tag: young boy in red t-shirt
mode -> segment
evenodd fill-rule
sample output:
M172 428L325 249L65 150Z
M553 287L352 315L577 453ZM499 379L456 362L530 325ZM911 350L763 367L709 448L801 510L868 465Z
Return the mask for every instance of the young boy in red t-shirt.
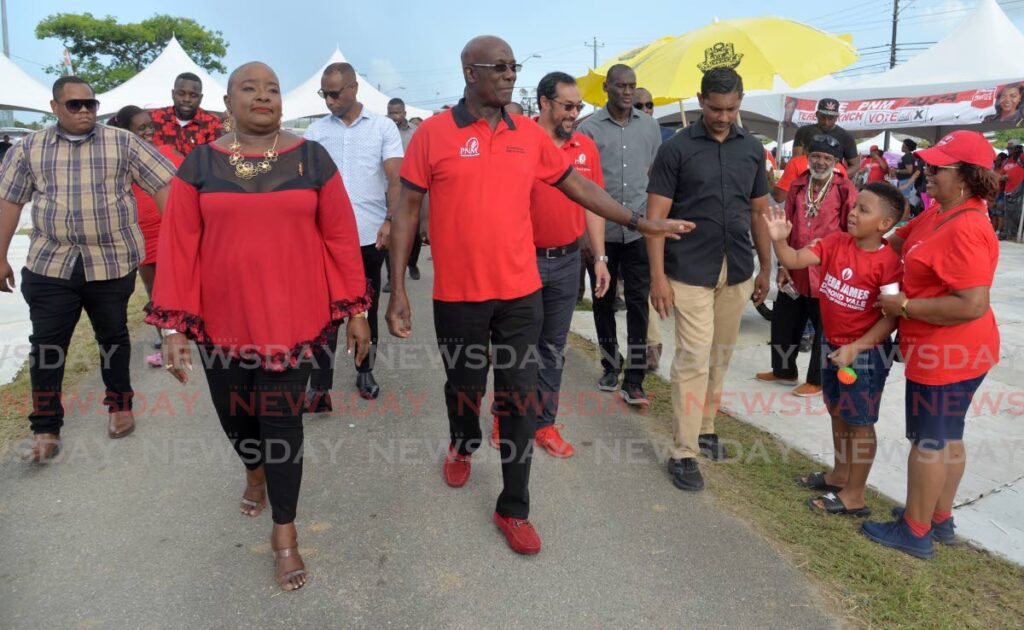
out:
M798 477L796 481L804 487L827 491L823 495L807 500L811 508L833 514L870 516L865 499L865 489L877 445L874 427L879 415L880 400L892 361L891 333L897 328L897 318L883 316L876 304L881 290L897 292L902 275L902 260L885 242L882 236L902 218L905 201L903 195L888 182L873 182L865 185L849 215L846 232L835 233L798 251L785 242L793 226L781 212L765 218L779 262L789 270L821 265L820 305L825 347L822 352L830 359L822 366L822 388L826 406L831 416L835 461L832 473L818 472ZM840 371L846 371L845 378L856 375L852 383L840 382Z

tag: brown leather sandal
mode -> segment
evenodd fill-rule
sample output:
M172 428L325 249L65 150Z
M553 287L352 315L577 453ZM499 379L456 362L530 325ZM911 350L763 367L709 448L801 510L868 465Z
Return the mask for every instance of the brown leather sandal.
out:
M290 571L277 575L277 580L282 589L287 592L298 590L304 586L307 580L305 580L297 585L292 581L294 578L301 577L306 578L308 574L305 568ZM274 551L275 562L282 558L287 558L299 555L297 547L291 547ZM287 587L291 584L292 588Z

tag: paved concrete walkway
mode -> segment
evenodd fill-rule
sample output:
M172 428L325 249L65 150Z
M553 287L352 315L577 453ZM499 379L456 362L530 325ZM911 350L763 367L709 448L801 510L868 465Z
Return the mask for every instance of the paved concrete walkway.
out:
M967 469L958 493L955 515L959 535L1024 565L1024 393L1021 389L1024 374L1024 245L1004 241L991 298L1001 333L1001 362L986 378L968 415L965 443L968 451ZM771 369L769 346L770 325L751 307L745 311L737 347L724 385L723 410L759 427L831 466L833 454L828 417L821 398L803 399L791 395L788 388L755 381L754 374ZM903 364L893 365L882 401L881 418L876 428L879 438L878 454L868 483L899 502L905 500L908 443L905 437L905 381ZM664 350L659 375L668 380L675 347L671 318L662 323ZM576 312L572 329L586 338L597 341L591 312ZM620 343L625 343L625 313L618 313ZM798 361L802 375L806 375L809 355L803 353Z
M105 438L105 416L93 402L69 413L62 459L46 466L28 466L5 454L0 462L0 628L180 627L491 628L695 627L835 627L839 625L801 574L745 524L719 510L707 494L683 494L670 484L659 453L665 438L651 434L646 421L618 408L614 397L594 390L595 368L576 351L570 353L564 388L571 400L584 401L562 419L579 454L565 461L538 454L533 467L532 517L544 540L544 550L530 559L511 552L490 519L501 478L496 452L485 447L476 458L470 484L456 491L443 484L439 462L446 446L447 424L431 320L429 263L424 263L424 280L412 282L415 332L408 342L385 341L378 376L385 395L374 404L353 397L354 372L341 357L335 414L307 417L306 464L298 526L312 581L296 594L281 593L272 577L269 511L255 521L237 513L244 475L214 416L203 376L197 371L188 387L178 385L164 372L141 365L147 348L135 348L133 380L139 396L137 434L115 443ZM80 401L101 391L98 373L87 378Z

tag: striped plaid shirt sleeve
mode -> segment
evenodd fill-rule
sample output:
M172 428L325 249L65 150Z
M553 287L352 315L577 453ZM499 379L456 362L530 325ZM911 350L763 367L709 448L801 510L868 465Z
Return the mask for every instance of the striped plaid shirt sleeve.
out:
M24 147L23 143L19 143L10 149L0 169L0 198L17 205L22 205L30 201L34 188L32 175L26 164Z

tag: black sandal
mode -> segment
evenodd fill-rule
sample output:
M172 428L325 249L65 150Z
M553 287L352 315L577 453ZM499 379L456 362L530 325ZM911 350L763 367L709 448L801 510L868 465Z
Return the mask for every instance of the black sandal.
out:
M828 514L847 516L851 516L859 518L869 517L872 514L870 508L866 506L850 510L834 492L829 492L818 497L814 497L807 499L806 503L813 511L824 512ZM818 507L814 502L820 500L822 503L823 507Z
M801 475L794 478L794 480L799 486L813 490L819 490L836 493L842 490L843 488L826 483L824 472L815 472L805 475Z

